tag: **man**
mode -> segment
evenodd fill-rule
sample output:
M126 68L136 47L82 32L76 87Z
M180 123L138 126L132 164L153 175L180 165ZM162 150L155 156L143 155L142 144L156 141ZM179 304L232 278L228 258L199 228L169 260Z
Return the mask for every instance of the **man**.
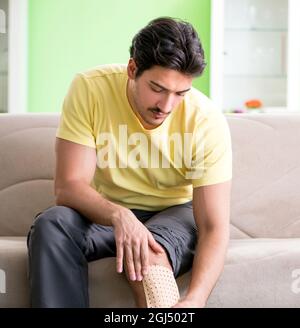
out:
M205 67L203 50L195 29L189 23L169 18L159 18L152 21L135 36L131 45L128 65L103 65L76 76L65 99L59 128L57 132L55 189L56 205L38 215L28 236L31 300L33 307L89 307L87 263L107 256L116 256L116 272L125 272L134 294L137 306L144 307L148 306L144 283L155 266L168 269L175 278L192 268L191 280L186 296L170 305L177 307L203 307L222 270L229 237L229 208L231 176L231 147L229 130L225 118L204 95L192 87L194 77L201 75Z

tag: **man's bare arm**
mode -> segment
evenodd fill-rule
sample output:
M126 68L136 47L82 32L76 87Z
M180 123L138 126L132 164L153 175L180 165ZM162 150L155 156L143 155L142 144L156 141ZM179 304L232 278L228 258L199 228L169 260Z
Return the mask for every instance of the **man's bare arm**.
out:
M155 252L163 252L162 248L155 240L152 235L147 229L135 216L129 209L109 201L102 196L94 189L90 185L94 175L96 166L96 150L90 147L85 146L62 139L57 138L56 143L56 160L55 187L56 205L66 206L75 209L91 221L95 223L114 227L114 231L117 251L116 258L116 268L118 272L123 272L123 261L126 261L129 275L132 280L141 280L143 275L146 274L149 263L148 247L150 246Z
M112 218L118 214L119 206L107 200L91 187L90 184L94 175L96 166L96 150L92 148L74 143L63 139L57 138L55 147L56 155L55 187L56 205L61 205L70 207L78 211L93 222L105 225L112 225Z
M229 238L230 206L231 181L228 182L195 188L193 194L193 205L194 215L198 231L198 240L195 252L191 279L186 296L182 301L178 303L178 307L204 307L208 298L220 275L223 269Z

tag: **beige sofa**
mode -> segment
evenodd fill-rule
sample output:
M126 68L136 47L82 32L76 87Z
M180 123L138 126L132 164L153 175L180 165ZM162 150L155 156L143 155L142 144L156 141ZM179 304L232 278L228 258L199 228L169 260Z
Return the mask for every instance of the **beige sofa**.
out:
M300 307L300 115L239 114L228 116L233 141L234 173L231 212L231 240L224 270L207 303L207 307ZM29 294L27 278L27 260L26 235L36 213L54 204L53 190L54 154L55 133L59 118L58 114L34 114L18 115L2 114L0 118L0 307L29 307ZM89 264L91 306L96 307L133 307L134 303L130 290L123 276L115 273L114 258L106 258ZM190 274L190 272L178 278L181 294L185 293Z

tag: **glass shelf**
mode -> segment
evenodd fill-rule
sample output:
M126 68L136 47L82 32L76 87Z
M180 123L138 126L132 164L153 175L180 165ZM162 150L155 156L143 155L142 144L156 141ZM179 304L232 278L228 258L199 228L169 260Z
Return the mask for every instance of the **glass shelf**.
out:
M288 29L286 28L254 28L256 27L250 28L236 28L238 27L233 28L227 27L229 28L225 28L225 31L232 32L267 32L272 32L287 33L288 31Z
M224 77L227 78L244 78L249 79L247 78L253 79L251 78L255 79L259 78L260 79L287 79L287 75L247 75L229 74L224 74Z

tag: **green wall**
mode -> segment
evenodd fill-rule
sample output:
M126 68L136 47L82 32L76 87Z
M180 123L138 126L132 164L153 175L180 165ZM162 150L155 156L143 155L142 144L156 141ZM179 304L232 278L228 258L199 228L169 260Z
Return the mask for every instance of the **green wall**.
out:
M60 112L62 102L74 74L100 64L109 63L127 63L129 56L129 47L133 36L152 19L159 16L168 16L180 18L191 22L197 30L204 46L207 62L209 58L210 36L210 0L153 0L149 1L133 0L112 0L108 1L100 0L29 0L29 63L28 112ZM204 75L195 81L194 85L204 93L209 95L209 67L207 67Z

